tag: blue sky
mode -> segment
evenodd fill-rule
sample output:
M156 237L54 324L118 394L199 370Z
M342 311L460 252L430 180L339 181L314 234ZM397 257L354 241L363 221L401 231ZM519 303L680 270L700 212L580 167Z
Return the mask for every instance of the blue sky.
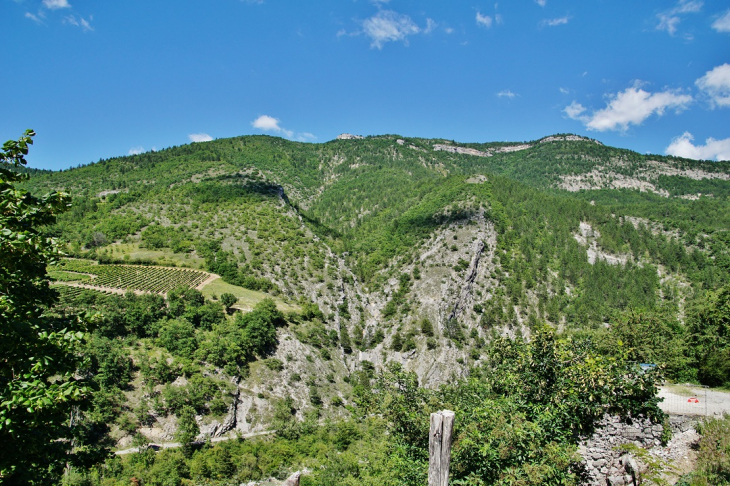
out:
M29 126L38 132L29 160L32 167L60 169L106 158L215 138L264 133L309 142L325 142L344 132L366 135L386 133L474 142L531 140L559 132L581 133L608 144L638 151L716 160L730 159L730 6L727 1L602 0L422 1L317 0L312 2L275 0L156 1L0 0L0 38L5 70L0 82L3 113L0 123L0 138L16 138Z

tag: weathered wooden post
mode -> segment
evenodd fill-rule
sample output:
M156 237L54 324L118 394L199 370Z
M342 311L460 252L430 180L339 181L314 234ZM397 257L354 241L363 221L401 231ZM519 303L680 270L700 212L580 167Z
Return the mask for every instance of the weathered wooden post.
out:
M455 415L454 411L444 410L431 414L430 419L429 448L429 453L430 457L429 462L428 486L448 486L452 436Z

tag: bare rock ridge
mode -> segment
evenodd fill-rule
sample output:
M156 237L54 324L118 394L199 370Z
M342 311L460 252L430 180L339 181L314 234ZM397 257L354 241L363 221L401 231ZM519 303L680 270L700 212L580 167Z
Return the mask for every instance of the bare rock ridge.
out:
M511 153L526 150L531 148L535 145L527 144L506 145L501 147L490 148L485 151L481 151L473 148L463 147L441 144L433 144L433 151L443 151L453 153L483 157L490 157L495 154L504 153ZM563 141L587 141L602 145L601 143L595 140L575 135L568 135L566 136L551 136L540 139L538 144Z
M540 139L538 143L544 143L564 141L579 141L592 142L599 145L603 145L602 143L596 140L576 135L567 135L565 136L550 136Z
M464 279L462 287L462 291L457 299L451 312L448 317L449 321L459 316L464 307L464 303L469 295L471 295L472 287L474 281L477 275L477 272L481 255L485 247L484 241L481 240L477 241L473 257L468 271Z
M561 181L556 187L572 192L577 192L582 190L609 189L633 189L642 192L652 192L663 197L670 197L670 193L656 186L660 176L679 176L694 180L730 180L730 174L718 171L712 172L698 168L685 168L677 167L669 163L660 161L648 161L645 166L630 173L624 173L628 168L629 162L620 158L614 158L607 163L597 165L589 172L574 174L559 175ZM687 199L698 199L702 194L677 196Z

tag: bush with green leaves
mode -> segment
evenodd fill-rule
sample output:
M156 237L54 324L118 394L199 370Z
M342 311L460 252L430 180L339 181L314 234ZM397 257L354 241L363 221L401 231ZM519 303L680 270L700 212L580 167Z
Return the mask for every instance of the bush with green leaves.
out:
M257 356L263 357L273 350L277 342L277 327L284 325L286 322L282 313L276 308L276 304L270 299L264 299L255 306L253 310L247 313L237 313L233 319L225 320L213 326L212 330L206 333L200 341L196 357L209 363L223 368L228 374L241 376L246 374L248 363L254 360Z
M171 384L166 385L162 391L162 396L165 401L165 406L168 412L177 415L186 407L191 407L198 414L203 413L208 410L211 402L214 398L226 397L230 396L231 386L229 383L204 376L201 374L192 375L185 386L178 386Z
M420 388L415 374L405 372L395 364L376 383L377 401L356 399L362 410L379 411L389 422L393 439L391 443L396 473L402 484L425 484L428 465L428 438L429 414L442 408L456 411L451 470L454 484L484 485L499 484L579 484L576 437L590 434L606 412L626 417L647 417L658 422L664 417L657 405L656 388L661 376L654 373L644 373L625 358L602 357L588 343L559 338L550 328L540 328L531 341L499 339L490 347L487 362L468 378L434 391Z
M160 322L158 334L157 343L174 355L188 359L192 359L198 346L198 341L195 329L192 323L184 319L169 319Z
M184 456L188 458L192 456L193 449L193 443L195 439L200 432L200 430L195 418L196 411L193 407L186 405L177 413L177 430L175 436L176 440L181 444L181 449Z
M224 293L220 296L220 300L223 305L224 305L226 309L230 309L238 300L236 296L230 293Z

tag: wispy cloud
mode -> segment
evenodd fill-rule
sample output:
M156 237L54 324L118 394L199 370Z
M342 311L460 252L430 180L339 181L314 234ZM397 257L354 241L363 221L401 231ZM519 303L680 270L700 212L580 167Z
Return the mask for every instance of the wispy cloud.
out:
M608 96L609 100L606 107L591 114L586 113L586 108L579 103L574 101L562 111L570 118L581 121L590 130L602 131L611 130L626 131L630 125L638 125L653 115L662 116L666 110L672 109L680 111L686 108L693 100L692 96L669 90L655 93L648 92L640 88L638 84L617 94Z
M705 145L695 145L693 142L694 138L691 133L686 132L682 135L675 138L665 150L666 154L682 157L701 160L710 160L725 161L730 160L730 138L719 140L709 138L705 141Z
M478 11L477 10L476 17L476 21L477 25L487 28L491 28L493 24L493 19L491 16L487 15L483 15Z
M49 9L53 10L67 8L71 7L67 0L43 0L43 6Z
M209 134L205 133L194 133L188 135L189 140L194 143L211 141L214 139Z
M656 27L657 30L665 31L672 35L673 35L677 32L678 26L682 19L682 16L689 13L695 13L700 12L703 6L703 2L698 0L680 0L674 8L661 12L657 16L659 22Z
M43 24L43 20L40 17L40 16L33 14L29 12L26 12L24 17L30 19L39 24Z
M69 15L64 18L64 23L79 27L85 32L92 31L94 30L90 23L93 19L93 16L89 16L89 19L87 20L80 16Z
M538 5L542 7L544 7L546 5L547 1L548 0L535 0Z
M381 10L378 13L362 22L363 33L371 38L371 48L382 49L386 42L398 41L402 41L407 45L409 36L419 33L421 30L408 15L401 14L390 10Z
M697 80L695 84L703 93L709 97L713 106L722 107L730 107L730 64L727 63L716 67L709 71L702 77Z
M302 132L304 133L299 133L297 136L297 140L303 142L310 142L316 140L317 138L316 136L308 132Z
M145 152L145 151L144 147L140 146L138 146L136 147L130 148L128 152L129 155L137 155Z
M423 30L424 35L425 34L429 34L435 30L435 29L438 25L433 19L429 18L427 18L426 22L426 26Z
M519 95L516 94L508 89L498 92L496 95L501 98L505 97L511 99Z
M554 26L564 25L568 23L570 19L567 15L563 17L556 18L550 19L545 19L540 22L540 25L545 26L553 27Z
M712 28L719 32L726 33L730 33L730 9L725 14L720 17L712 24Z
M568 89L561 87L559 87L559 89L560 93L565 94L569 94L570 91Z

